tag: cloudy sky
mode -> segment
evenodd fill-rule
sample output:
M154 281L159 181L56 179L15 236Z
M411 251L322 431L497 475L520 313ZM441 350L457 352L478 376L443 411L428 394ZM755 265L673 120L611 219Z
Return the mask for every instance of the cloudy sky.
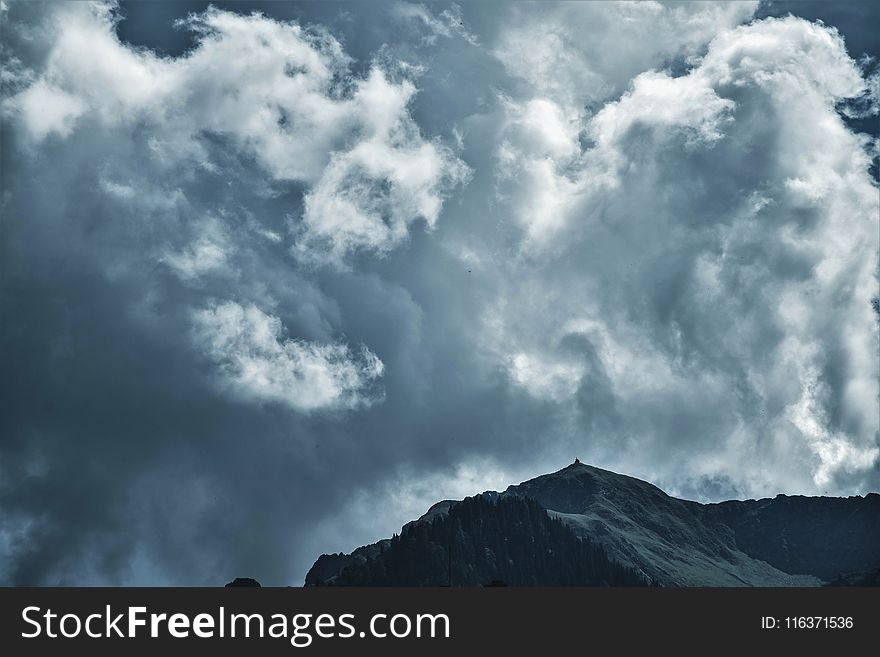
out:
M671 493L700 501L794 494L852 495L880 489L877 119L880 11L867 3L414 4L405 2L62 4L2 1L2 181L0 247L0 581L9 584L218 584L246 575L271 585L298 584L319 553L343 550L389 535L436 500L500 488L580 460L652 481Z

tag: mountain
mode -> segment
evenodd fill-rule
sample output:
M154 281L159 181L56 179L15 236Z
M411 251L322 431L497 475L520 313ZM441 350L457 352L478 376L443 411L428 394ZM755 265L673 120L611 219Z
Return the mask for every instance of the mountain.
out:
M261 587L259 582L252 578L247 578L237 577L225 585L225 587Z
M347 554L322 555L306 575L305 585L448 585L451 573L454 586L478 585L497 580L513 585L795 586L838 585L877 581L866 575L880 567L880 494L844 498L784 496L768 499L702 504L672 497L645 481L576 462L562 470L509 487L504 493L488 492L460 502L445 500L432 506L424 516L403 526L401 534Z
M339 556L328 558L310 573L309 584L393 586L470 586L503 582L507 586L643 586L648 582L635 571L612 560L603 548L589 539L579 537L566 523L549 515L543 507L529 498L514 496L497 497L475 496L449 507L446 513L436 513L427 521L411 523L399 535L379 545L379 551L370 558L349 562L327 581L318 576L333 562L339 565Z
M880 567L880 495L872 493L864 497L835 498L779 495L775 498L753 501L730 501L704 506L707 521L730 528L740 549L786 572L809 573L824 580L839 578L849 573L875 571Z

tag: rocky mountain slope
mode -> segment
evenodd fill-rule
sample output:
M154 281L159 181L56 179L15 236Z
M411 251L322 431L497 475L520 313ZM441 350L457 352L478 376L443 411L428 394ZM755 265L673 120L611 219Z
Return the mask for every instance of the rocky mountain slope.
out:
M558 533L541 523L530 525L536 533L528 542L541 543L544 553L517 552L519 562L514 569L498 565L497 554L476 549L484 543L497 544L498 535L481 533L489 520L499 533L525 540L505 515L512 513L503 499L525 499L531 502L622 568L621 583L633 584L632 573L640 582L664 586L814 586L829 582L846 582L848 573L868 572L880 566L880 494L843 498L784 496L769 499L703 504L674 498L647 482L577 462L561 470L509 487L506 491L482 493L479 522L453 517L460 544L469 546L472 569L463 568L455 585L474 585L485 579L515 578L507 584L603 584L602 578L592 578L586 570L575 578L566 560L574 557L566 532ZM400 535L347 554L322 555L306 576L306 585L440 585L457 566L448 566L456 547L447 526L461 503L447 500L435 504L423 517L404 526ZM423 567L399 568L403 553Z
M354 560L327 579L322 579L319 574L334 564L334 557L324 558L322 566L310 573L309 583L314 585L329 584L347 586L475 586L484 584L524 586L644 586L648 582L642 575L610 558L603 547L587 538L580 537L564 522L550 515L534 500L518 496L474 496L447 508L446 513L436 513L427 521L411 523L400 534L378 546L378 551L371 558Z

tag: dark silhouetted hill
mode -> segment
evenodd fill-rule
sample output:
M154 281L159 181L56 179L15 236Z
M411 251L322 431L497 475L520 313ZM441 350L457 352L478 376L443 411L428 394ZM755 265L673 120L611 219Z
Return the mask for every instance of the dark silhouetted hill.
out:
M648 584L642 576L610 559L603 548L588 539L579 538L569 526L550 515L534 500L512 496L502 497L477 496L468 498L450 508L447 513L405 526L400 534L381 546L373 558L350 562L331 577L322 577L327 571L320 568L311 570L307 579L309 585L376 586L476 586L480 585L547 586L640 586Z
M703 504L674 498L647 482L577 462L559 471L515 485L502 493L488 492L461 502L439 501L421 518L405 525L400 535L346 554L322 555L306 576L306 585L449 585L450 559L453 585L478 585L497 580L510 585L623 585L641 582L665 586L812 586L869 581L880 565L880 494L844 498L784 496L769 499Z

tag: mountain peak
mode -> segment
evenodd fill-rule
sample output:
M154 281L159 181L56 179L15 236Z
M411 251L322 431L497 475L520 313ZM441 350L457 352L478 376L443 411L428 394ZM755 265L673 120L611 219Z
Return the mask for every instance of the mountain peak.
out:
M629 506L636 500L644 499L665 500L671 499L665 492L653 485L642 480L584 463L577 460L558 471L537 477L517 485L508 486L504 494L516 494L534 498L548 509L563 513L581 513L598 500L610 501L617 505Z
M490 518L494 504L537 503L552 518L568 526L577 536L600 545L610 559L645 580L665 586L771 586L817 585L842 573L867 571L880 565L880 495L847 498L780 496L774 499L734 501L706 505L673 497L646 481L586 464L577 459L561 469L509 487L502 493L484 492L476 503L487 515L489 526L496 526L504 519L502 506L498 518ZM365 573L389 545L388 540L356 550L350 555L322 555L307 576L306 585L330 583L351 564ZM433 505L419 520L405 524L402 534L431 532L432 523L444 523L460 501L444 500ZM827 542L827 535L848 536L848 541ZM414 566L413 577L428 577ZM466 539L476 547L479 533ZM432 554L446 548L434 545ZM546 535L533 540L551 540Z

